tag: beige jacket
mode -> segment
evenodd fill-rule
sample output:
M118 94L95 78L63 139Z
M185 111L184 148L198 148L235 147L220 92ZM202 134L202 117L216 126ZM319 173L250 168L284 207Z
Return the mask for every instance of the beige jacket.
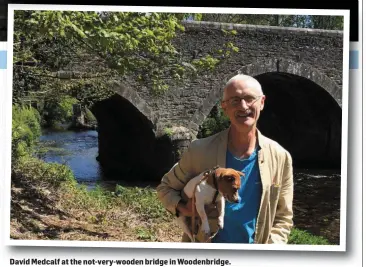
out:
M263 244L278 243L287 243L290 232L293 226L293 172L291 155L282 147L276 142L264 136L257 130L259 148L258 155L259 167L263 189L257 222L255 236L255 243ZM186 151L182 156L181 160L172 167L170 171L163 176L161 183L157 188L158 197L162 203L164 207L172 213L176 215L176 207L181 198L181 191L185 185L190 179L206 170L218 165L225 168L228 135L229 129L223 131L207 138L194 140Z

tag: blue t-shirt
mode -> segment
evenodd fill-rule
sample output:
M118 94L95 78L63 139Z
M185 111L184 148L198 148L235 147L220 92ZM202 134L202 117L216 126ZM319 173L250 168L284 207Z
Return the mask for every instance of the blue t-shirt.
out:
M241 177L241 187L239 190L239 203L231 203L226 201L225 206L224 229L220 230L211 242L218 243L254 243L255 231L257 217L261 199L262 189L257 157L257 149L246 159L239 159L233 156L228 150L226 156L226 167L235 169L244 173L246 175Z

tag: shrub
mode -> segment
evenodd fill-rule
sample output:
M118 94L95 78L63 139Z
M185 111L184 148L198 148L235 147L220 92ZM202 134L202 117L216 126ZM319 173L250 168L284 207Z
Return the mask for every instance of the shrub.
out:
M221 131L226 129L230 126L230 122L229 118L225 115L221 107L217 106L214 106L214 107L206 119L201 126L201 128L197 136L198 138L202 138L213 135Z
M33 146L40 136L41 134L40 119L41 121L40 115L36 109L29 107L14 105L12 108L12 159L16 160L21 157L25 156L31 153Z
M293 228L290 235L288 244L292 244L311 245L332 245L326 239L320 236L315 236L303 230L300 230L296 228Z
M30 156L19 158L18 163L13 165L13 179L21 179L30 183L48 188L52 187L55 188L59 188L63 184L67 184L72 186L76 186L76 181L73 174L72 170L66 165L55 163L47 163L39 159Z
M67 123L72 121L73 111L73 105L78 103L79 101L76 99L69 96L62 96L61 98L57 99L52 98L46 102L44 110L45 114L45 119L47 126L55 126L59 123Z

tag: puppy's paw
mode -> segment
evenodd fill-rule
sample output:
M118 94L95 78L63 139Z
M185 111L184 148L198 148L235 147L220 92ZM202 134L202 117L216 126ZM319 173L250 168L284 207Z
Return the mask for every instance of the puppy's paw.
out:
M224 220L219 218L218 221L218 225L220 229L223 229L224 227Z
M203 224L202 227L202 232L206 235L210 235L210 228L208 224Z

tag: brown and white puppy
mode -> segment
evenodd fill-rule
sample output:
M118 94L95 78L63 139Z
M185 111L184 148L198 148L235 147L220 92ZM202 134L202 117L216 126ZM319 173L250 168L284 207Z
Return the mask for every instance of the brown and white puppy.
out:
M194 193L196 209L202 223L202 230L207 238L211 234L208 219L205 210L205 205L212 203L216 203L219 213L218 220L218 224L221 229L224 227L224 222L225 200L234 203L239 203L239 196L238 191L241 185L241 180L240 175L244 176L243 173L230 168L223 168L217 167L207 174L206 172L205 172L191 179L186 185L183 190L188 198L192 198ZM193 235L187 224L187 218L181 214L177 219L178 224L193 242ZM205 179L201 179L206 175Z

